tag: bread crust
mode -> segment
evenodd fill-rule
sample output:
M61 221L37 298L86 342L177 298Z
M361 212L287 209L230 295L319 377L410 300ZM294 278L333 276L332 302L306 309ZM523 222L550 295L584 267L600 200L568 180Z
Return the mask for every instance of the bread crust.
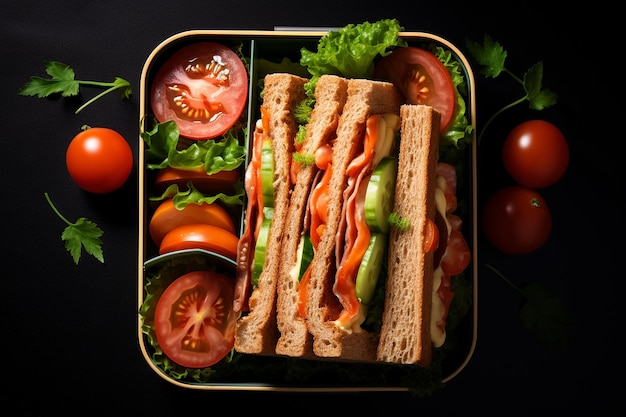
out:
M274 160L274 215L270 229L263 269L258 280L258 284L253 290L249 299L249 313L241 317L236 324L235 349L241 353L262 354L274 354L278 333L276 318L276 284L281 260L280 256L283 239L283 230L287 216L291 185L290 178L291 159L294 148L294 138L297 132L297 125L293 116L294 107L306 97L303 86L309 80L292 74L277 73L266 75L263 105L269 112L269 135L272 141Z
M335 248L335 236L338 230L343 203L343 192L347 185L346 167L363 147L362 143L367 117L372 114L385 113L399 113L400 97L395 87L387 82L358 79L350 79L348 86L348 97L337 128L337 138L333 147L332 168L332 175L330 180L328 202L328 219L312 262L311 278L308 284L307 326L314 338L313 349L316 355L322 357L332 357L360 361L372 361L376 359L377 337L363 330L349 332L339 328L334 322L337 318L342 308L337 298L333 293L336 269Z
M435 167L438 157L440 115L432 107L423 105L403 105L400 110L401 120L401 140L399 152L399 162L395 196L394 212L411 222L407 231L396 228L390 230L388 258L388 270L383 318L377 355L379 361L427 366L432 362L432 346L430 330L433 286L433 252L424 253L424 235L427 219L435 220L435 205L434 198L436 182Z

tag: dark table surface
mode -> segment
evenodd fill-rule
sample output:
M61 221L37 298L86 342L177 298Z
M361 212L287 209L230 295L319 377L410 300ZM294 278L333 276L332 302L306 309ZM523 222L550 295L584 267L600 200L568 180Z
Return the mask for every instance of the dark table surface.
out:
M588 412L594 415L617 415L625 410L616 379L623 377L623 355L617 341L623 326L618 324L621 281L623 202L616 169L623 154L623 135L611 109L616 100L608 98L617 66L610 63L611 48L587 48L583 44L603 37L580 34L594 16L583 12L550 12L530 3L480 10L474 7L395 2L368 6L361 2L347 2L338 10L335 2L308 3L247 1L209 2L89 1L3 2L0 25L3 166L1 307L3 370L0 406L16 415L44 415L53 411L73 414L132 415L213 414L217 405L237 413L282 410L297 414L353 412L369 415L389 411L427 415L550 415L570 411ZM520 77L533 63L544 61L544 86L560 95L556 106L538 113L524 104L507 111L494 123L479 150L479 200L511 180L502 174L498 152L505 135L516 123L539 117L557 124L568 138L571 154L570 168L560 182L541 191L553 214L553 231L546 245L532 254L512 256L499 253L479 238L478 337L475 351L466 369L430 397L419 398L407 393L295 393L213 392L182 389L159 378L145 362L137 342L137 164L140 74L146 58L159 43L175 33L191 29L272 29L276 26L336 27L390 17L397 18L407 30L429 32L445 37L467 54L465 39L480 41L486 32L508 50L507 67ZM92 195L80 190L68 176L64 161L66 146L82 124L105 126L118 130L129 140L135 153L135 169L128 183L119 191L106 195ZM57 60L71 65L80 77L107 81L117 75L131 81L135 93L125 102L111 95L75 116L76 100L44 100L16 95L18 90L31 75L43 75L43 60ZM518 319L521 297L486 267L493 265L518 285L538 280L557 295L574 318L568 351L558 353L545 348L524 331ZM59 239L64 226L49 208L43 196L47 191L70 220L85 216L104 229L104 265L85 254L76 266ZM486 79L476 69L478 128L500 107L523 93L510 78ZM298 409L285 408L294 401Z

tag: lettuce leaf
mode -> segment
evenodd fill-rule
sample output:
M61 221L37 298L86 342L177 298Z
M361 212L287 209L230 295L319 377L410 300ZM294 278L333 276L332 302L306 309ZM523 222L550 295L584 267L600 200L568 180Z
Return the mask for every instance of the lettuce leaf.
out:
M145 154L147 169L161 169L167 167L190 170L204 167L208 175L214 174L221 171L229 171L238 168L244 161L246 154L245 148L239 144L238 134L245 135L245 128L235 124L219 141L214 139L193 141L190 145L180 150L178 145L180 140L179 129L174 121L167 121L156 125L151 131L141 132L141 136L146 145Z
M366 22L356 25L350 24L335 31L331 31L321 38L316 53L302 47L300 64L305 67L314 78L326 74L340 75L348 78L371 78L374 72L375 59L378 55L385 56L392 52L393 47L408 45L398 35L403 28L396 19L385 19L372 23Z

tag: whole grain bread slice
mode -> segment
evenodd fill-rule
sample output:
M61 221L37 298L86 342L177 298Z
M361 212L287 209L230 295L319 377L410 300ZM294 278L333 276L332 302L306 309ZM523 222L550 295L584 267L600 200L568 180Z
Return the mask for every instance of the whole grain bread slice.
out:
M403 105L400 110L401 122L398 174L396 184L394 212L410 222L410 227L406 229L391 228L389 237L388 268L383 318L377 355L379 361L407 364L430 365L432 358L432 346L430 332L431 310L433 286L433 252L424 253L424 232L428 219L435 221L435 204L434 199L436 180L435 168L438 158L440 114L431 107L423 105Z
M313 349L316 355L322 357L332 357L360 361L371 361L376 359L377 336L365 331L347 331L340 328L334 323L343 309L333 291L336 270L335 247L335 236L338 231L343 203L343 192L347 185L346 168L358 152L362 151L366 121L369 115L387 113L399 114L400 98L396 88L391 83L360 79L350 79L348 85L348 97L337 128L337 138L333 146L332 171L329 188L327 222L311 264L311 276L308 284L307 315L307 327L314 338Z
M276 320L276 286L281 260L281 249L283 241L283 231L287 215L291 188L290 171L294 142L298 127L293 114L295 106L306 98L303 85L309 80L292 74L276 73L265 76L264 93L262 106L269 114L269 135L273 144L274 167L273 185L274 189L274 213L266 246L266 254L262 271L259 277L257 286L253 288L249 301L249 312L237 321L235 337L235 349L241 353L262 354L274 354L278 335Z
M293 269L298 265L298 247L303 233L307 232L305 222L305 214L314 176L318 170L315 164L301 165L296 174L296 182L292 193L283 236L283 242L277 288L277 323L280 335L276 348L276 354L299 357L312 355L312 337L308 331L305 320L298 312L299 269ZM317 82L315 92L315 105L306 128L306 135L300 151L305 155L313 155L318 148L331 142L335 137L339 119L347 98L347 80L336 75L322 75Z

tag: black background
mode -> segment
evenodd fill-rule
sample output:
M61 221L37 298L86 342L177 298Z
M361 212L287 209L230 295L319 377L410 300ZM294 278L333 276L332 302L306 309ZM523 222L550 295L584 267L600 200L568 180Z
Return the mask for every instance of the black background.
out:
M624 357L616 339L623 328L620 291L623 278L623 189L616 170L623 157L623 124L615 117L620 75L609 31L591 32L588 28L594 21L610 29L612 11L596 2L604 17L599 21L590 10L551 11L527 2L494 8L411 2L386 2L368 6L361 2L340 2L202 1L75 1L22 2L5 0L0 14L2 198L0 305L3 323L0 337L2 342L0 408L16 410L10 415L41 415L58 412L104 415L165 415L214 414L218 407L228 413L278 412L306 415L349 413L370 415L393 412L429 415L549 415L571 411L588 412L594 415L618 415L624 408L618 381L623 377ZM560 95L557 105L541 112L531 111L525 103L506 112L492 125L479 149L479 201L498 187L512 182L503 172L498 152L506 133L516 124L531 118L542 118L558 125L569 141L571 154L569 170L560 182L541 191L553 214L553 233L545 246L531 255L501 255L480 238L479 253L479 312L477 348L465 370L429 398L417 398L408 393L328 393L208 392L179 388L159 378L146 364L137 342L137 159L141 70L150 52L168 36L190 29L272 29L276 26L335 27L396 17L406 30L430 32L447 38L468 56L465 39L480 41L486 32L509 52L505 66L520 77L535 62L544 61L544 86ZM68 176L64 161L66 146L83 124L115 128L129 140L136 155L133 175L122 189L109 195L92 195L80 190ZM575 319L567 353L553 353L525 333L517 317L521 298L484 265L491 264L518 284L537 280L556 293ZM78 78L110 81L117 75L130 81L135 92L127 102L112 94L75 116L74 110L96 90L85 90L78 100L19 97L16 91L33 75L44 76L43 60L57 60L73 66ZM104 265L84 253L77 267L59 239L64 226L46 204L43 193L48 191L58 208L71 220L85 216L104 229ZM524 94L509 76L485 80L476 67L478 128L501 106Z

